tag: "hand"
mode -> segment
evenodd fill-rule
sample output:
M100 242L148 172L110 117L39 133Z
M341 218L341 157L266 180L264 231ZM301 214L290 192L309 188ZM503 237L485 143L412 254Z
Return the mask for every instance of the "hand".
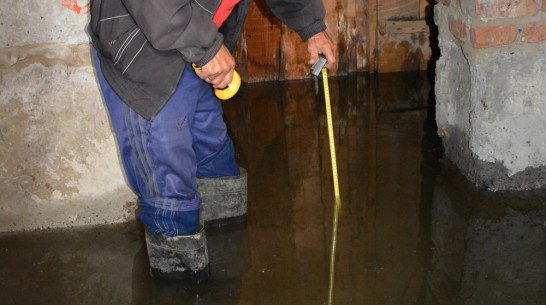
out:
M227 48L223 44L220 49L216 55L209 62L198 69L196 71L197 76L202 79L206 82L212 84L214 88L223 89L227 87L231 82L233 77L233 73L235 66L235 60Z
M312 65L316 63L318 59L320 54L324 55L327 59L326 68L332 68L336 62L336 56L335 58L336 49L336 45L332 41L328 35L324 31L318 33L311 37L307 41L307 49L310 56L309 64Z

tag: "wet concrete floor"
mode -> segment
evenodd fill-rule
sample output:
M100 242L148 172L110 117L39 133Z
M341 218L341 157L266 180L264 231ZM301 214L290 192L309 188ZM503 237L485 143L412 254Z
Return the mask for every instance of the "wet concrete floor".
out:
M545 221L546 191L492 193L476 189L443 159L442 144L436 135L431 87L424 73L407 73L335 78L330 83L342 204L339 227L334 296L334 304L439 304L538 304L545 304ZM225 105L225 116L237 150L237 159L249 172L247 223L207 230L212 272L212 280L200 286L154 280L148 274L148 264L141 224L137 223L33 232L0 234L0 304L325 304L327 299L329 260L334 199L325 110L320 82L306 81L256 84L247 87L245 98L235 103Z

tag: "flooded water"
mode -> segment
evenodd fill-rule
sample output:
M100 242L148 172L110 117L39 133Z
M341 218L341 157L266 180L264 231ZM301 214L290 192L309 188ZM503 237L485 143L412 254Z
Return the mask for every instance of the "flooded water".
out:
M340 216L334 295L334 304L401 304L511 304L545 304L546 267L545 222L546 191L493 193L475 189L444 159L441 143L436 135L431 87L424 73L399 73L330 79L330 89L342 206ZM296 82L250 84L243 99L225 106L225 115L237 152L237 158L249 174L247 223L207 230L212 279L200 286L154 280L150 276L142 229L139 223L25 233L0 234L0 304L303 304L326 305L334 196L326 119L321 84L307 80Z

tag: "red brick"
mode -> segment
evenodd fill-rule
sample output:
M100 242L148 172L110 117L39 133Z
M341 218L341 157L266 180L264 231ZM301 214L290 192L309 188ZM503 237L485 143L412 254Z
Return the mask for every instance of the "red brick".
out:
M476 28L472 28L470 32L470 36L473 47L477 49L482 48L499 46L506 45L510 44L514 42L516 38L516 27L512 24L506 24L506 25L483 27Z
M476 0L475 17L478 18L485 18L490 19L512 17L518 17L533 16L537 14L539 9L537 0Z
M524 24L523 29L523 34L526 42L533 43L535 43L540 42L546 40L546 22L540 22L538 23L530 23Z
M450 15L448 19L449 29L452 34L457 38L461 40L466 36L466 24L463 22L456 19L452 16Z
M544 0L542 2L542 10L545 11L546 11L546 1Z

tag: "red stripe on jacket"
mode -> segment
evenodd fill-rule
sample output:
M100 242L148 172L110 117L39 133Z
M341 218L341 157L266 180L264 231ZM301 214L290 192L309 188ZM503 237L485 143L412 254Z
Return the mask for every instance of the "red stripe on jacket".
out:
M222 1L214 16L213 17L213 21L217 26L219 28L227 18L232 11L235 6L240 0L222 0Z

